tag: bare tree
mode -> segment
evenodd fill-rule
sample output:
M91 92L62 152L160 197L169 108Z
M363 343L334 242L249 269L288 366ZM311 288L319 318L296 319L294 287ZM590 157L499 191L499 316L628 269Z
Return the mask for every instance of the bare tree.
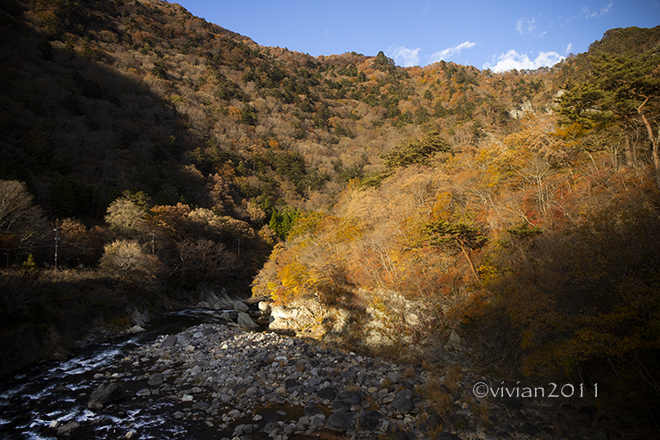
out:
M7 239L1 241L11 243L17 259L21 257L31 245L46 236L48 230L46 221L43 212L40 207L34 205L34 197L29 193L25 184L15 180L10 181L0 181L0 235Z

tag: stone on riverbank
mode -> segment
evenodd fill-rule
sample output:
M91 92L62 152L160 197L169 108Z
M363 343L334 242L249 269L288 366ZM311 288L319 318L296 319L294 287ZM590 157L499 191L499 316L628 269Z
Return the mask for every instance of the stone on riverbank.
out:
M352 412L348 412L343 409L339 409L330 415L326 421L325 427L334 431L344 432L352 428L353 426L356 413Z
M326 349L299 339L283 337L275 333L242 331L238 327L216 324L202 324L188 329L176 335L162 336L152 344L143 345L121 360L117 368L128 368L143 388L134 399L138 405L158 403L171 406L170 421L198 422L220 432L218 438L244 437L269 435L274 438L296 438L304 432L308 435L319 430L334 431L334 435L344 435L367 439L385 436L389 438L446 438L487 439L506 432L519 439L560 439L563 432L555 431L551 422L559 417L555 408L545 402L529 400L512 403L512 399L476 399L471 390L475 383L491 381L464 369L455 381L458 390L450 394L447 390L433 395L423 392L431 383L444 387L445 380L429 372L410 365L399 365L383 359ZM565 424L574 423L590 426L593 415L588 413L588 424L576 410L560 414ZM451 407L450 412L437 414L439 404ZM494 381L492 386L501 387L501 381ZM577 433L584 438L586 427ZM145 371L136 372L137 365Z

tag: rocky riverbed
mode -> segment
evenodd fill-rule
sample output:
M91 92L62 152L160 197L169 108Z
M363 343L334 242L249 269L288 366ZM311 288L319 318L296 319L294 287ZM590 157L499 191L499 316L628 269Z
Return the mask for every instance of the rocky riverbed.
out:
M349 352L325 349L316 344L270 332L249 332L221 324L206 323L191 327L177 334L164 335L95 372L89 388L97 390L90 400L87 416L82 420L51 424L51 430L61 437L75 438L91 426L104 427L104 438L151 438L158 429L169 438L285 439L306 438L402 439L425 438L456 439L613 439L620 438L585 396L559 397L539 396L523 397L527 389L520 384L490 379L455 367L446 372L422 370L419 366L398 364ZM136 416L142 411L152 415L149 424ZM105 398L100 392L109 387L114 394ZM477 397L484 389L491 393L488 397ZM90 399L84 392L78 399Z

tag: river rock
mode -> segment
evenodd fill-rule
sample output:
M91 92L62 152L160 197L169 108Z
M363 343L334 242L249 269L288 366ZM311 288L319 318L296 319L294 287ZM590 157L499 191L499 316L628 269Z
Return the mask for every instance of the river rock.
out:
M198 419L202 423L234 431L235 436L249 438L251 423L234 426L249 417L255 422L263 416L254 413L257 406L272 403L276 408L304 410L303 417L290 419L264 419L260 425L268 423L267 428L255 428L259 437L261 430L276 439L295 438L303 432L310 434L316 430L324 428L341 433L357 429L356 438L369 438L386 433L389 438L424 438L428 435L448 440L458 438L454 432L465 427L468 439L488 439L487 429L472 412L474 408L466 403L472 386L463 387L453 395L454 411L445 418L436 415L433 402L423 395L415 395L412 390L425 387L432 376L423 370L414 375L403 373L404 367L376 358L324 349L299 339L284 337L275 333L253 332L219 324L202 324L187 329L175 336L169 336L139 348L121 361L126 368L150 368L142 373L144 380L158 379L160 373L166 383L152 389L148 402L164 399L189 402L182 411L172 414L172 418ZM533 438L545 435L546 421L554 419L546 413L551 407L540 408L534 401L523 401L525 412L509 410L506 398L499 402L489 402L484 399L478 405L486 405L493 432L503 432L518 438ZM489 380L464 370L463 385ZM582 416L572 407L572 411L564 415L573 422ZM290 417L290 412L276 411L279 416ZM594 415L586 412L583 416L591 420ZM137 396L143 403L147 403L146 396ZM152 367L147 367L148 362L155 362ZM109 370L103 377L112 376ZM187 345L195 349L187 352ZM450 432L440 433L443 428Z
M395 384L399 382L401 378L399 373L396 371L391 371L392 372L388 372L386 375L387 380L389 380L390 384Z
M162 373L156 373L151 376L151 377L148 382L148 385L153 387L156 386L160 385L164 382L164 378Z
M441 416L435 412L430 414L420 426L420 430L425 433L431 431L435 431L443 425L443 421Z
M230 311L225 311L220 314L220 318L224 320L234 322L237 320L238 316L238 312L232 310Z
M60 385L61 386L57 386L53 391L55 393L67 393L72 391L72 389L66 386Z
M407 414L411 410L413 406L413 402L412 398L413 394L411 390L405 389L396 393L394 399L391 403L391 406L398 411L403 414Z
M363 411L359 418L358 422L361 429L367 431L374 431L379 425L381 421L384 417L382 413L378 411L372 410L366 410L368 411Z
M334 400L336 396L336 391L334 388L330 387L325 387L316 392L318 393L317 394L321 399Z
M70 421L65 424L62 425L57 428L57 435L60 436L69 436L73 430L74 430L80 427L80 423L79 423L75 421Z
M177 336L175 335L169 335L161 342L160 347L162 349L169 348L173 346L177 343Z
M126 396L126 391L122 386L114 382L106 385L101 385L92 392L88 405L88 409L93 410L98 410L102 409L104 405L124 399Z

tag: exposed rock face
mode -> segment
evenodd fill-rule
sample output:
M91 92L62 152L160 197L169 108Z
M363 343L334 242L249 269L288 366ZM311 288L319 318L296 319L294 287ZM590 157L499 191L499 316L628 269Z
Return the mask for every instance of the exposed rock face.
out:
M309 298L307 299L301 299L286 306L282 305L275 306L271 308L271 321L269 328L275 330L292 330L297 331L310 330L318 326L321 321L325 318L328 312L326 308L322 307L316 298Z
M534 108L532 104L529 100L525 100L522 104L510 110L509 109L509 114L512 118L516 119L520 119L525 116L525 114L529 113L533 114L535 113Z
M447 343L445 344L444 348L447 350L454 351L458 352L463 350L462 342L460 337L455 330L452 329L450 333L449 339Z
M145 327L150 320L148 312L140 312L134 305L130 305L126 307L126 311L131 321L135 327Z
M242 312L247 312L249 309L247 305L242 301L235 300L234 302L233 300L233 308L235 311Z
M343 344L356 343L370 349L382 349L393 346L412 355L420 355L431 361L438 361L446 358L447 349L453 350L452 355L457 355L463 352L460 339L453 331L449 336L450 342L446 348L447 335L442 333L434 333L424 321L422 316L434 316L427 301L407 299L396 291L369 292L372 302L366 308L358 309L329 307L322 305L316 297L299 298L285 305L271 306L269 329L277 331L293 331L297 336L313 338Z
M257 327L257 325L251 318L248 314L243 312L239 312L237 318L237 324L241 327L250 328Z
M203 308L207 308L217 310L235 310L236 305L234 300L230 298L225 289L222 289L219 294L209 290L203 293L200 298L200 302L198 303L198 307Z

